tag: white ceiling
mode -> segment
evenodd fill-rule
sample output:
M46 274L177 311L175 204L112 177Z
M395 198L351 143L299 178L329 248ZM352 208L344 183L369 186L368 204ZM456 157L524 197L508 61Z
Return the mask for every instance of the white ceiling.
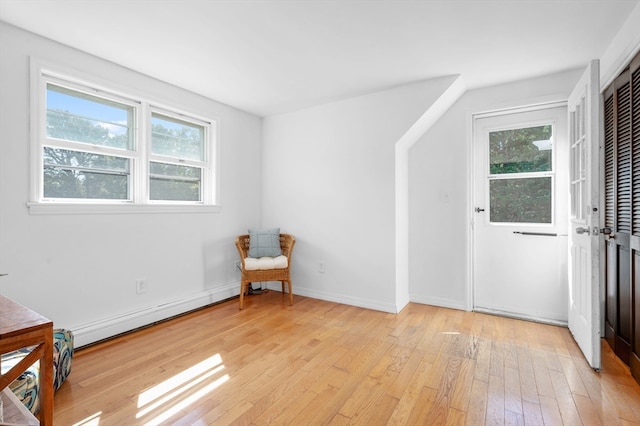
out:
M582 67L591 59L600 57L639 0L297 0L235 0L0 0L0 19L14 25L238 108L263 116L294 110L421 80L462 73L468 88L479 87Z

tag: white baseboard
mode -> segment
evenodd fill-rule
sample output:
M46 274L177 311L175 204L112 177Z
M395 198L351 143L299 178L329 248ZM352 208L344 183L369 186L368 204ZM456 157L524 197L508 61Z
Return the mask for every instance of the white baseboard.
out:
M514 313L497 309L490 308L474 307L474 312L482 313L501 316L546 324L567 327L568 323L567 319L553 314L547 314L547 316L541 316L536 314Z
M217 288L200 292L176 299L157 304L89 323L70 328L74 335L74 346L77 348L139 328L215 303L239 295L239 282L233 282Z
M100 320L70 328L74 334L74 344L76 348L84 346L124 333L221 301L239 295L239 282L232 282L223 286L193 294L180 298L149 306ZM371 299L321 291L296 285L294 294L327 301L390 313L397 313L398 307L393 303L386 303ZM411 302L461 310L466 310L465 306L456 301L446 299L410 297ZM281 291L281 284L277 282L263 283L267 288L277 291Z
M466 311L468 310L465 304L457 300L445 299L446 298L423 297L410 296L410 300L411 302L441 307L460 310Z
M299 286L294 286L294 294L322 300L344 304L359 307L390 313L397 313L397 309L394 303L382 303L377 300L368 299L361 297L356 297L340 294L325 292ZM281 284L278 282L268 282L266 286L272 290L281 291Z

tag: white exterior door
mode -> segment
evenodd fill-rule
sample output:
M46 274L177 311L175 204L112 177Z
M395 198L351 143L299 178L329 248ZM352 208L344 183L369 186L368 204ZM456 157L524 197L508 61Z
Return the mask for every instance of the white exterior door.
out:
M475 115L474 121L473 301L474 310L554 323L566 323L568 314L567 246L568 218L568 173L567 112L566 103L557 103L491 114Z
M599 227L600 223L599 170L599 66L598 61L593 61L582 76L571 95L568 102L569 122L569 138L571 146L570 163L570 188L571 206L569 239L570 253L569 328L589 363L594 369L599 369L601 364L600 341L600 308Z

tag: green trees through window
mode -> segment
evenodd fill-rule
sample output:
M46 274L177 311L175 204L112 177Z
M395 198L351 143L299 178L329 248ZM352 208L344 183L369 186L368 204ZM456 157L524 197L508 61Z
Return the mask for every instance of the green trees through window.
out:
M152 154L185 160L203 161L205 157L204 128L187 122L158 114L153 114L151 121L152 125L151 148ZM201 197L201 190L202 172L201 168L154 161L150 163L149 177L150 193L150 200L172 200L199 201Z
M489 163L490 223L552 223L553 197L553 161L552 124L533 127L502 130L489 133Z

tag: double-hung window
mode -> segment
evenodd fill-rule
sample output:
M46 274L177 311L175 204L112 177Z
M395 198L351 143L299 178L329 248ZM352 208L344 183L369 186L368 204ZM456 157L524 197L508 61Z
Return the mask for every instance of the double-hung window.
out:
M173 211L188 210L202 206L215 206L215 121L182 112L165 105L159 106L144 99L111 91L41 70L37 76L38 82L34 87L36 104L34 118L35 126L32 159L32 201L29 207L66 206L66 211L96 208L108 211L113 206L131 211L163 210L167 206L172 206Z
M74 85L57 83L51 80L46 83L46 114L44 120L45 133L41 141L42 168L41 173L42 185L40 197L41 201L70 200L106 200L132 201L132 167L136 157L137 142L136 137L137 130L136 113L138 108L134 103L104 94L98 96L89 94Z
M206 148L206 125L173 117L169 113L151 112L151 152L149 158L149 198L153 201L163 201L168 200L197 202L202 200L202 185L207 173Z

